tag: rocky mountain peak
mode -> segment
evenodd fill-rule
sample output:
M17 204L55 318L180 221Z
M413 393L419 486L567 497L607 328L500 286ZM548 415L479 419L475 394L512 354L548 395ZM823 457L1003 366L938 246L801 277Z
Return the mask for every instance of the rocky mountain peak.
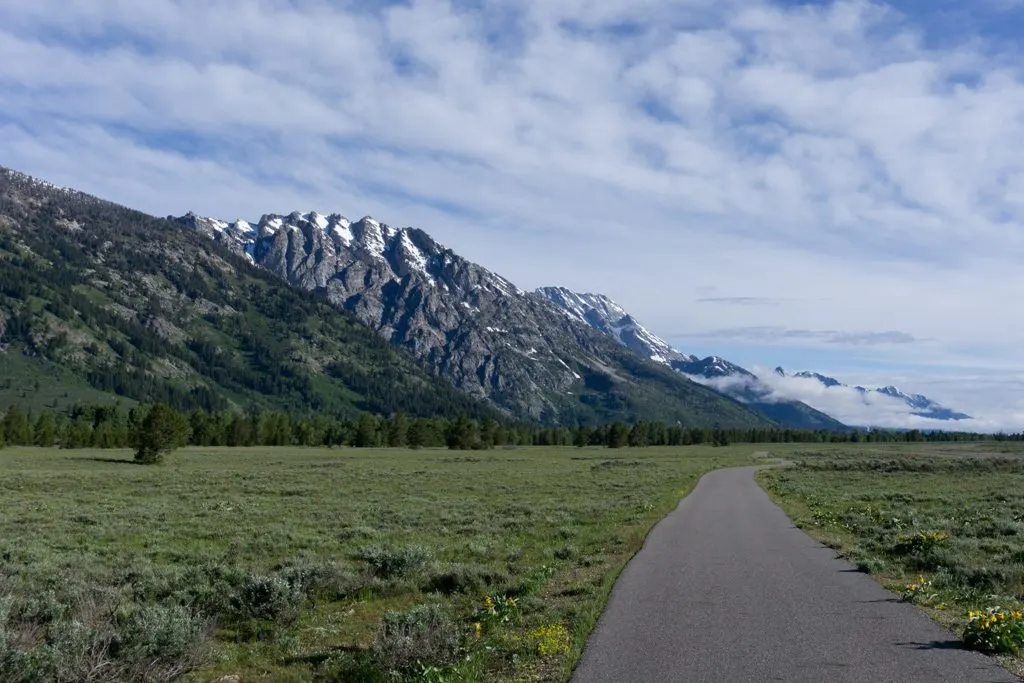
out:
M674 362L689 362L696 358L679 351L646 329L614 301L605 295L590 293L577 293L563 287L541 287L534 293L555 304L566 316L584 323L608 336L613 337L626 347L643 356L661 364L670 365Z

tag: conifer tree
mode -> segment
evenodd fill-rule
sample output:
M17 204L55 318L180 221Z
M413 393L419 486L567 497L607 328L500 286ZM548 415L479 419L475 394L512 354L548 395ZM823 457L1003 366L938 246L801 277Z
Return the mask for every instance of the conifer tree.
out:
M165 404L156 404L151 408L142 421L135 436L136 453L135 457L136 461L147 464L154 464L160 462L166 453L187 444L189 436L189 424L187 418Z
M56 420L51 412L47 411L40 414L34 425L33 434L33 442L36 446L48 448L53 446L56 440L57 430Z
M13 446L26 446L32 444L32 435L29 420L23 411L16 405L12 405L8 409L3 422L3 430L6 444Z

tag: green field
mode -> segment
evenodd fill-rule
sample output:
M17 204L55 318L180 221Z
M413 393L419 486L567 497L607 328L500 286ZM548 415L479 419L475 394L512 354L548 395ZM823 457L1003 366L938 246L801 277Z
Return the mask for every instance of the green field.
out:
M126 659L114 680L128 680L140 670L161 671L172 681L180 661L201 661L189 680L211 681L238 673L243 681L374 681L383 668L404 668L409 680L566 680L621 568L638 548L650 527L669 511L707 469L752 463L753 446L627 449L525 448L475 452L344 449L188 449L171 454L163 466L135 466L128 451L0 450L0 595L9 594L7 640L40 659L7 665L3 680L17 680L15 667L48 666L81 672L98 646L115 641ZM380 628L383 614L423 604L441 605L440 616L422 610L392 619L387 633ZM483 612L489 594L496 607Z
M1024 444L992 442L960 445L925 444L795 449L790 457L795 467L761 472L761 483L800 527L832 548L959 635L963 633L969 611L998 606L1011 612L1024 607ZM1019 675L1024 674L1024 653L1001 655L1002 663Z

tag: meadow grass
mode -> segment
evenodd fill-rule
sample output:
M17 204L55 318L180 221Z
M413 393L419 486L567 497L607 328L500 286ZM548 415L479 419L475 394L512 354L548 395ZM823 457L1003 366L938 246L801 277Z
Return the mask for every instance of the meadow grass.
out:
M251 449L190 448L171 454L163 466L136 466L129 451L0 450L0 604L5 592L20 605L22 649L44 639L48 626L80 608L83 594L100 593L113 602L114 626L105 630L107 640L125 641L125 613L148 628L131 666L143 666L168 641L200 663L186 679L203 682L236 675L243 681L382 681L388 668L409 680L556 681L567 679L623 565L639 548L652 525L671 510L706 470L751 463L754 446L612 449L601 448L522 448L485 451L257 448Z
M827 448L799 447L787 455L793 467L760 472L760 482L800 528L827 545L960 636L968 629L969 613L997 606L1013 612L1024 606L1024 444L993 442L970 444L929 444L841 446ZM1024 674L1024 642L1019 642L1022 652L1001 654L1002 664L1019 675Z

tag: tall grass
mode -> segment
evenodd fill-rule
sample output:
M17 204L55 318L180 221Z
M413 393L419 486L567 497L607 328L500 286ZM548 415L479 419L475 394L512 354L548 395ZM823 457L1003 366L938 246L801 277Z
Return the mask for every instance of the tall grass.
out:
M611 458L607 449L541 448L503 450L472 458L453 458L448 450L185 449L155 468L132 465L130 452L11 449L0 453L0 624L0 680L175 680L209 681L236 674L246 681L511 680L565 680L603 604L612 580L652 527L709 468L750 463L750 447L625 449ZM518 617L491 628L477 629L486 595L515 598ZM530 633L540 633L556 644L540 647Z

